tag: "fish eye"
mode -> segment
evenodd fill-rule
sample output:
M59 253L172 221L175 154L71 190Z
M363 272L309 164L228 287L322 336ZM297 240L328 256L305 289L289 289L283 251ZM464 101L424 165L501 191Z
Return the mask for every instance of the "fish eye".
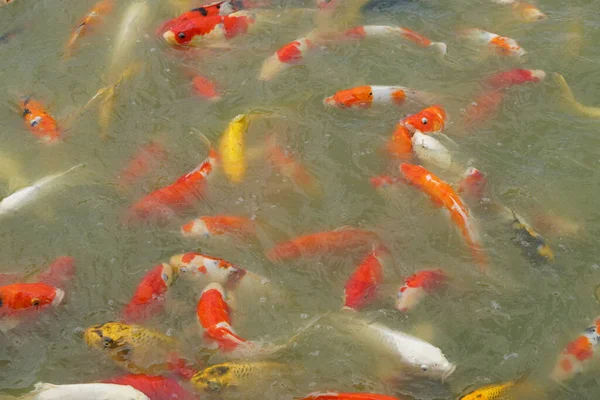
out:
M420 368L423 372L427 372L429 369L430 368L426 365L422 365Z
M107 348L111 347L114 342L111 338L107 337L103 337L102 340L102 345L106 348Z
M39 306L40 302L41 301L37 298L33 298L31 301L31 305L36 307Z
M181 39L185 39L186 35L184 32L180 32L178 35L178 38Z
M428 123L428 119L425 117L424 116L421 120L422 124L426 125Z
M162 273L161 276L162 280L166 283L168 283L170 281L169 276L168 274L164 273Z

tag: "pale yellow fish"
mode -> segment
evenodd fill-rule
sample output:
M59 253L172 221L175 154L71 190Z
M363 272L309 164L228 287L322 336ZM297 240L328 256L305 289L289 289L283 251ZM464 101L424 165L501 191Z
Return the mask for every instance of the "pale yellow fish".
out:
M592 107L583 105L576 100L571 90L563 76L559 73L555 73L554 77L561 91L564 103L568 106L571 111L581 116L592 118L600 118L600 107Z
M238 183L242 181L245 175L247 167L247 161L245 151L245 137L248 130L250 119L248 114L240 114L231 120L228 126L221 137L219 148L219 154L224 171L229 180L234 183Z

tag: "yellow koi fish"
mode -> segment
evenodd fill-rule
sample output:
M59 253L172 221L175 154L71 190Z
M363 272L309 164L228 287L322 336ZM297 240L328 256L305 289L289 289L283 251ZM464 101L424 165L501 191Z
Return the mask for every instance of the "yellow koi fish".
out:
M246 114L239 114L231 121L221 137L219 148L219 152L224 171L231 182L238 183L243 180L247 167L247 161L245 151L245 138L249 125L249 116Z

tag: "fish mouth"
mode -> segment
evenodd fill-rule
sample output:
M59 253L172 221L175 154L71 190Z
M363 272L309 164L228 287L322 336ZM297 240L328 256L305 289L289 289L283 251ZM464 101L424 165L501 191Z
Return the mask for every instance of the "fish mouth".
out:
M328 97L323 100L323 104L326 106L334 107L339 108L339 106L333 97L334 96L329 96L331 97Z
M174 32L171 30L169 30L163 33L163 39L169 43L174 45L178 45Z
M449 376L450 377L456 370L456 365L454 364L450 364L450 368L446 371L443 373L441 380L443 384Z

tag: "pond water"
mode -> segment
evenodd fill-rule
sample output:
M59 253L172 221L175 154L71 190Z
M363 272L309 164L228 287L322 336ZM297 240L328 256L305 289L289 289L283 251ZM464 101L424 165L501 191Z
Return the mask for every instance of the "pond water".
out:
M425 399L451 399L481 385L512 380L527 374L543 387L547 399L598 399L597 359L562 388L547 379L559 352L600 314L594 291L600 281L599 250L595 239L600 230L597 198L600 121L572 113L563 103L552 73L562 73L581 104L598 105L597 87L600 83L600 2L543 0L539 6L550 18L532 24L518 21L507 6L487 1L382 1L369 4L352 24L405 26L448 45L447 61L398 39L379 39L323 47L298 65L265 82L257 79L263 61L284 44L306 34L316 26L311 11L286 18L290 8L314 7L314 3L273 0L271 7L278 11L262 30L232 41L231 47L182 51L167 44L154 32L161 23L194 5L183 1L148 1L146 13L126 38L131 47L114 55L121 20L132 0L119 2L103 23L81 38L72 57L65 57L64 46L77 23L95 1L18 0L0 9L0 35L17 30L0 42L0 133L3 170L0 193L4 196L43 177L84 163L34 203L0 219L0 273L20 271L33 276L59 255L75 257L78 275L63 306L39 316L35 322L0 335L0 390L15 395L31 390L35 382L78 383L110 378L124 372L107 357L87 348L81 333L90 325L117 319L145 272L179 252L196 251L222 258L270 279L285 295L278 299L243 298L233 317L234 328L244 337L277 341L290 336L316 316L341 309L345 282L365 254L355 252L324 254L291 262L270 262L264 255L275 244L301 235L348 226L366 228L379 234L393 255L377 300L360 312L367 319L421 337L438 346L458 368L446 382L404 380L391 384L392 370L378 362L378 354L333 327L326 318L305 332L293 347L272 357L295 367L292 379L270 385L266 377L267 389L224 392L222 398L289 399L317 390L368 391ZM460 161L486 172L489 196L533 222L560 217L579 228L575 230L556 227L542 231L555 256L555 263L536 263L524 255L507 223L483 206L472 206L490 262L487 274L478 273L467 247L442 211L415 188L403 185L382 194L369 184L370 177L398 171L382 148L398 120L423 108L417 105L365 110L325 109L323 99L339 90L365 84L399 85L438 94L449 115L444 133L457 144L451 148ZM247 138L249 166L243 182L233 185L218 168L207 187L205 198L164 225L155 223L128 225L122 221L128 207L147 193L169 184L207 158L208 150L198 131L216 145L232 117L253 110L271 110L278 116L251 123ZM196 355L211 365L225 358L202 353L202 338L194 312L201 288L183 281L170 288L166 311L144 325L183 339L187 355ZM468 133L461 123L463 111L479 93L482 80L496 72L513 68L541 69L548 74L543 82L510 88L496 118ZM181 224L199 215L240 215L256 220L262 230L256 239L188 239L179 234ZM406 277L422 268L440 267L452 278L447 288L429 297L408 315L394 309L394 293ZM59 121L68 121L59 144L43 144L26 129L17 102L25 95L42 102ZM455 34L459 29L477 27L516 39L528 53L524 60L482 56ZM321 183L321 195L310 195L266 161L260 150L271 135ZM142 178L123 187L118 178L137 151L153 139L162 142L168 155ZM118 86L107 129L100 124L98 102L77 113L99 89L113 82L135 61L142 68ZM210 103L193 93L187 67L218 83L223 100ZM456 184L455 177L433 169L441 178Z

